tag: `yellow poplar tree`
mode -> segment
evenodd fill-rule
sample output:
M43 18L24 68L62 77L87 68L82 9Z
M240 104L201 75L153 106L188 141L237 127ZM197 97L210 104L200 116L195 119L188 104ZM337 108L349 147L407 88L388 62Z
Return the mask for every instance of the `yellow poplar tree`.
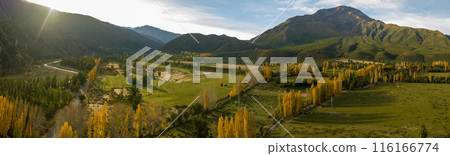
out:
M224 131L224 123L223 118L221 115L218 122L218 128L217 126L218 131L218 135L217 138L225 138Z
M221 116L219 119L217 130L217 137L220 138L252 138L256 137L256 123L253 117L253 114L248 112L248 111L245 107L240 109L235 113L235 118L231 117L232 118L225 117L225 119Z
M143 128L142 122L143 118L143 111L141 110L141 106L142 105L138 104L135 115L135 137L138 138L140 137L140 134L142 134Z
M433 74L429 73L429 83L432 83L432 75Z
M76 130L75 133L72 129L72 126L69 125L68 122L65 122L63 126L61 128L60 135L59 133L59 138L76 138Z

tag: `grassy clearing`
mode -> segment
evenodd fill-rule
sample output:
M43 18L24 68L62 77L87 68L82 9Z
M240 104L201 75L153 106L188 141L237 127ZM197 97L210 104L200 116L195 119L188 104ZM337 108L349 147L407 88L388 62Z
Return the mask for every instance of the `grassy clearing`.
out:
M100 80L100 83L102 83L103 89L107 91L108 91L114 88L125 88L130 86L126 83L126 77L123 75L116 75L114 76L100 76L96 79Z
M296 117L282 124L296 137L317 137L321 138L325 137L418 137L418 128L420 124L424 124L427 128L429 137L449 137L450 125L448 109L450 100L449 94L450 92L450 85L444 84L426 84L400 83L399 85L395 84L386 84L356 91L346 92L335 98L334 103L334 115L329 114L332 110L329 105L317 108L304 115ZM278 127L269 137L290 137L282 128Z
M221 87L219 79L207 79L202 76L200 84L195 84L191 81L193 80L180 83L167 83L159 87L154 87L154 92L155 93L151 94L145 91L140 91L143 95L143 101L162 101L167 104L171 106L186 106L190 104L197 96L201 96L204 91L208 88L212 88L212 92L207 94L211 96L215 96L219 99L227 96L232 89L232 84L227 84L227 86ZM228 81L228 75L224 74L224 83Z

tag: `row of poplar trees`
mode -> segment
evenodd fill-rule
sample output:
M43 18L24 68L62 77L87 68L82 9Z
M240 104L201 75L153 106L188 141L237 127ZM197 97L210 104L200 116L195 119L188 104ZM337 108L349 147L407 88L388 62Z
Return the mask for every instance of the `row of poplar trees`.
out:
M10 100L6 97L0 96L0 137L6 137L20 138L24 137L26 138L35 137L39 137L39 123L41 123L44 118L43 114L39 107L35 105L32 105L23 100L17 98L14 100Z
M107 102L103 106L102 110L91 114L89 117L87 125L87 138L93 138L126 137L143 137L149 135L154 135L158 133L161 129L167 127L168 123L167 118L170 117L166 114L169 110L164 108L162 105L154 104L146 104L142 106L139 104L136 110L132 111L130 107L121 107L120 105L116 105L113 107L108 107ZM77 137L77 131L72 131L72 127L66 122L61 128L59 137L64 138L72 138ZM109 118L110 113L115 118Z
M220 138L255 138L256 136L256 123L255 121L252 113L248 111L246 107L239 109L235 114L234 119L233 117L229 118L226 116L224 119L221 115L219 118L217 130L217 137Z

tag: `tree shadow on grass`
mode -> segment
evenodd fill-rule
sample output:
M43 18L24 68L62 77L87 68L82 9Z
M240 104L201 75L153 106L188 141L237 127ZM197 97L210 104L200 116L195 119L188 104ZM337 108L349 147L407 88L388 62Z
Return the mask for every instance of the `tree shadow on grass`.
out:
M348 92L342 95L337 97L334 101L334 106L337 107L372 107L387 106L389 105L396 100L396 97L391 95L386 91L373 91L364 90L360 91L356 91Z
M332 124L362 124L377 123L382 122L392 117L386 114L349 114L349 116L332 115L329 113L315 113L313 114L307 115L296 118L294 118L293 123L294 124L300 124L303 122L311 123Z
M153 90L156 91L165 93L169 93L165 90L160 88L154 87L153 86Z

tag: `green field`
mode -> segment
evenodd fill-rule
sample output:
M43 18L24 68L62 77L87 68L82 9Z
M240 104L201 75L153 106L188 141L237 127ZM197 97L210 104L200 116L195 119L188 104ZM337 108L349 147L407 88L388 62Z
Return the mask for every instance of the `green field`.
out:
M432 76L442 77L446 77L450 76L450 72L445 73L443 72L439 73L432 73L431 72ZM429 73L427 72L424 72L417 74L422 77L423 76L429 76Z
M332 110L329 103L324 107L319 107L303 115L294 118L282 124L296 137L316 137L320 138L333 137L412 137L418 137L418 128L420 124L424 124L428 132L428 137L450 137L449 119L450 115L448 111L450 103L450 85L446 84L425 84L402 83L398 84L388 84L380 85L356 91L351 91L345 92L335 98L334 103L334 110ZM279 125L276 130L271 133L270 137L290 137ZM333 116L329 113L334 111Z
M215 94L216 98L219 99L227 96L232 89L233 85L228 83L228 75L224 74L223 82L226 86L220 87L220 79L207 79L203 76L201 76L201 84L194 84L192 80L192 76L191 72L187 69L172 67L172 70L177 70L186 73L186 81L179 83L174 82L170 82L166 83L160 87L154 86L154 93L152 94L147 92L146 88L140 92L143 96L143 102L160 101L165 103L171 106L186 106L190 104L196 97L202 95L206 88L213 92L207 94ZM102 84L104 90L110 90L114 88L125 88L130 86L126 82L126 77L122 75L118 75L114 76L99 76L100 83Z

